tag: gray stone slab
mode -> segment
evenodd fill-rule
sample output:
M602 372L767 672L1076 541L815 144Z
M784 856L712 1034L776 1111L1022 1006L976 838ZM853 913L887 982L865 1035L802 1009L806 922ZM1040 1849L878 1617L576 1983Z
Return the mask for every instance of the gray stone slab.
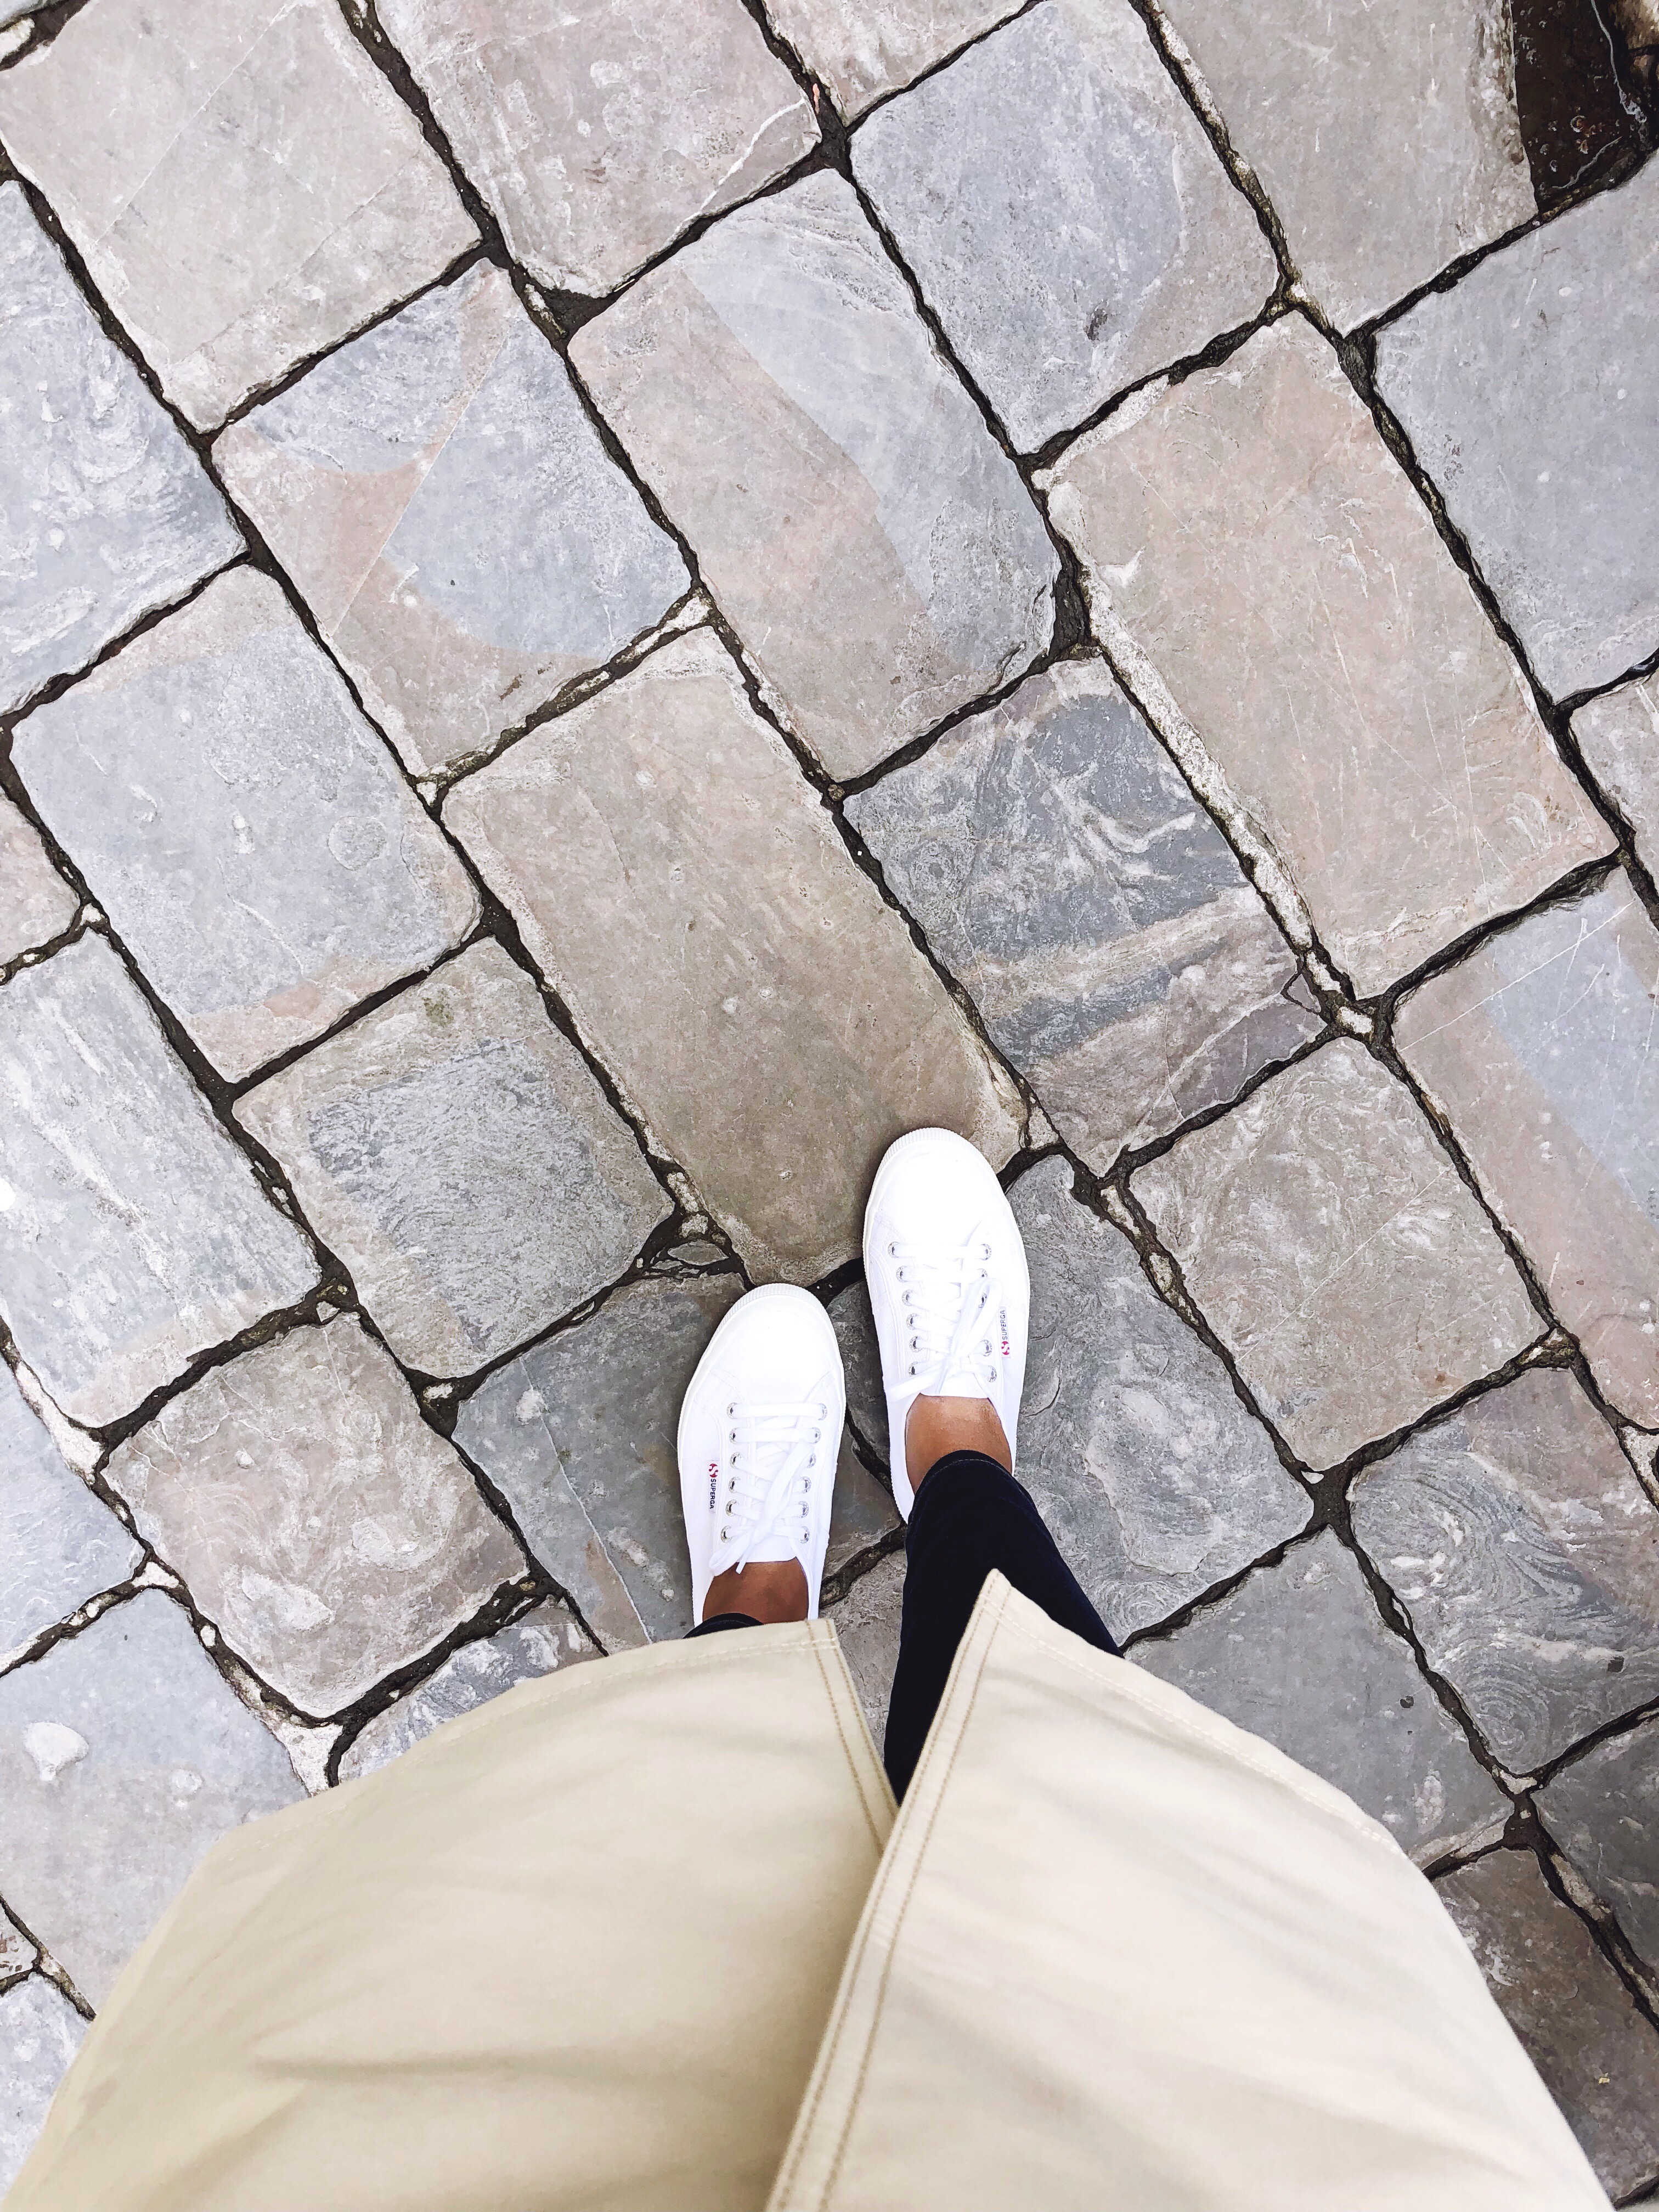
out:
M446 1722L461 1717L517 1685L601 1655L566 1606L550 1600L491 1638L461 1645L434 1673L368 1722L353 1741L338 1764L342 1782L376 1771Z
M1000 707L957 726L920 758L847 801L846 811L939 957L975 1000L992 1039L1032 1084L1066 1141L1099 1172L1126 1146L1143 1144L1235 1094L1249 1078L1316 1035L1322 1020L1286 943L1226 842L1103 662L1066 661L1028 679Z
M1492 1994L1611 2196L1620 2199L1659 2169L1659 2039L1581 1918L1548 1888L1535 1858L1528 1852L1499 1850L1437 1879L1436 1890L1479 1963Z
M1406 1426L1470 1382L1499 1368L1545 1331L1498 1236L1458 1176L1412 1096L1356 1042L1342 1038L1272 1079L1222 1119L1188 1136L1133 1177L1133 1188L1183 1273L1186 1286L1232 1355L1261 1409L1308 1466L1329 1468L1364 1443Z
M211 428L248 394L430 281L476 240L476 232L416 123L327 0L223 0L205 13L188 0L101 0L0 78L0 134L15 166L44 190L99 288L179 407L198 427Z
M1602 1389L1633 1420L1659 1427L1659 1060L1650 1054L1659 992L1659 939L1623 872L1616 872L1597 890L1537 912L1405 1000L1395 1019L1395 1039L1408 1066L1449 1121L1485 1194L1532 1262L1561 1322L1578 1336Z
M0 1909L0 1983L9 1983L30 1972L39 1960L38 1949L15 1926L3 1911Z
M1536 1808L1556 1844L1598 1900L1613 1912L1637 1954L1659 1975L1659 1721L1650 1719L1626 1735L1609 1738L1562 1769L1536 1794Z
M1592 776L1631 826L1638 856L1650 875L1659 877L1659 676L1652 676L1589 702L1572 716L1571 731Z
M704 582L740 635L775 711L836 776L849 777L1030 664L1050 639L1058 558L1024 483L931 341L907 289L842 177L826 170L736 212L635 285L621 301L577 332L570 358L645 478L696 550Z
M572 1597L607 1649L682 1636L695 1624L677 1459L677 1425L684 1393L717 1322L742 1291L732 1274L638 1281L614 1293L592 1316L523 1354L489 1378L460 1409L455 1440L503 1494L538 1562ZM863 1468L842 1437L825 1573L835 1574L898 1524L890 1497Z
M900 1635L906 1567L905 1555L901 1550L884 1557L854 1584L848 1595L827 1615L835 1623L842 1651L878 1753L882 1750Z
M511 0L475 0L462 16L441 0L385 0L380 20L405 56L465 170L498 216L510 251L543 285L595 295L611 292L694 222L747 198L808 153L818 140L810 106L738 0L655 0L646 9L619 0L575 0L527 9Z
M18 728L13 757L38 807L145 972L214 1065L234 1079L323 1031L362 998L437 958L474 926L479 908L471 883L353 702L348 688L265 575L239 567Z
M229 487L300 590L374 718L416 772L440 770L524 722L574 677L605 663L690 587L678 548L651 520L638 494L606 453L559 357L520 305L506 272L481 264L349 343L219 437L214 456Z
M13 978L0 995L0 1310L23 1358L61 1409L94 1428L126 1413L205 1350L302 1297L318 1279L310 1245L275 1208L167 1046L157 1023L106 939L91 934Z
M1462 1735L1415 1666L1408 1646L1387 1630L1356 1564L1328 1529L1291 1550L1278 1566L1261 1570L1166 1639L1137 1644L1128 1655L1135 1662L1266 1740L1337 1787L1385 1826L1413 1859L1426 1864L1501 1830L1510 1805L1473 1756Z
M1659 276L1659 168L1650 163L1623 186L1597 195L1486 260L1447 292L1431 294L1377 338L1376 374L1381 394L1402 423L1546 687L1558 697L1613 682L1659 645L1659 514L1640 491L1659 441L1659 370L1651 341L1650 303Z
M27 951L45 945L68 928L79 908L78 896L54 869L37 830L12 802L0 795L0 967L9 963Z
M1326 343L1297 315L1261 331L1221 366L1191 376L1145 409L1126 409L1076 443L1048 476L1051 513L1083 560L1095 632L1129 673L1146 662L1176 722L1164 734L1195 733L1235 807L1291 874L1333 959L1368 997L1483 921L1525 903L1613 842L1558 757L1521 676Z
M1252 320L1276 287L1279 264L1247 198L1236 189L1128 0L1045 0L866 121L852 139L854 170L887 224L961 360L1022 452L1081 422L1127 386L1200 349L1221 331Z
M828 1310L842 1356L849 1422L886 1468L889 1462L890 1435L879 1353L867 1288L861 1278L830 1301Z
M493 940L483 940L238 1101L235 1117L281 1164L309 1221L348 1269L365 1305L398 1358L422 1372L448 1376L470 1373L538 1333L621 1275L652 1228L672 1212L670 1201L579 1053L551 1024L536 985Z
M1659 1517L1615 1437L1567 1370L1541 1368L1522 1375L1364 1471L1350 1494L1354 1534L1403 1603L1431 1665L1453 1685L1491 1750L1510 1772L1533 1771L1608 1721L1659 1696Z
M33 1977L0 1997L0 2196L9 2188L43 2125L51 2099L85 2033L85 2023L61 1992L43 1977Z
M0 510L6 517L6 595L0 611L0 712L15 708L47 680L81 666L132 623L174 599L240 550L241 539L210 479L126 357L106 337L55 248L34 222L20 185L0 185ZM15 864L6 836L7 870Z
M184 1611L160 1591L148 1591L105 1613L83 1632L54 1644L40 1660L0 1678L0 1877L9 1900L94 2007L104 2002L118 1974L214 1841L242 1821L299 1801L306 1795L278 1741L239 1700L201 1646Z
M1516 112L1509 9L1488 0L1449 10L1434 0L1401 0L1387 10L1344 4L1312 19L1292 0L1261 0L1245 9L1222 0L1159 0L1160 12L1194 58L1206 104L1218 106L1233 145L1259 176L1280 216L1292 261L1332 320L1348 329L1422 283L1455 259L1532 217L1535 202Z
M0 1374L0 1658L15 1651L99 1593L118 1585L137 1571L142 1549L112 1512L64 1463L7 1375Z
M878 97L908 84L959 47L1017 11L1020 0L769 0L769 16L816 77L823 82L842 117L852 118Z
M672 640L592 700L535 730L451 793L444 815L518 923L528 950L651 1133L653 1147L684 1168L758 1279L817 1280L859 1249L867 1182L889 1142L916 1125L951 1125L1000 1165L1018 1141L1015 1101L901 921L851 860L829 816L780 738L750 708L734 665L707 628ZM835 1143L823 1142L827 1101L834 1101Z
M525 1567L518 1546L482 1500L469 1471L447 1442L425 1425L398 1370L351 1315L319 1327L303 1326L208 1373L112 1455L106 1475L141 1529L240 1658L303 1712L330 1716L435 1645Z

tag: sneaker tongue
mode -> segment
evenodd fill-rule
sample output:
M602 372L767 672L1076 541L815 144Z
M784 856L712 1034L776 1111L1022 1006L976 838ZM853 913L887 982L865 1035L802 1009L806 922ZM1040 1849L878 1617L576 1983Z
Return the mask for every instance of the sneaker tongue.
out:
M747 1553L747 1563L782 1561L799 1556L799 1546L787 1534L775 1529L756 1543Z

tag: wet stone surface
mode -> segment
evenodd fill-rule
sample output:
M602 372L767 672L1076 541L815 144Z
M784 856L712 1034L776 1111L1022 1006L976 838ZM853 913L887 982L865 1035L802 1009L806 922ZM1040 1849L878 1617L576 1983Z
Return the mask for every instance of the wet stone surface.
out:
M1537 1795L1536 1808L1555 1844L1596 1900L1611 1912L1635 1952L1659 1976L1659 1722L1650 1719L1627 1734L1610 1737L1559 1770Z
M140 1566L141 1548L112 1513L62 1461L47 1434L7 1376L0 1376L0 1660L19 1650L99 1593L124 1583Z
M1136 1662L1271 1743L1345 1792L1385 1826L1410 1856L1425 1865L1500 1830L1510 1808L1416 1668L1409 1647L1386 1628L1356 1564L1334 1534L1328 1531L1291 1550L1278 1565L1261 1570L1166 1639L1136 1644L1127 1655Z
M53 1984L37 1975L0 1994L0 2194L9 2189L42 2125L51 2099L85 2033L85 2022Z
M7 964L31 948L42 945L68 928L74 920L80 902L75 891L55 871L37 830L9 800L0 796L0 967Z

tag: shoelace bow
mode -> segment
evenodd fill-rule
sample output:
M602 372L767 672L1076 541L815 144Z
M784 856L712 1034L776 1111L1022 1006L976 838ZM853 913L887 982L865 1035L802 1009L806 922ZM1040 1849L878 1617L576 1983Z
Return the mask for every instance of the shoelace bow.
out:
M941 1386L957 1376L966 1378L970 1351L988 1364L984 1381L995 1381L994 1346L986 1319L992 1291L988 1264L994 1252L990 1242L978 1231L955 1253L941 1255L936 1246L915 1247L890 1242L888 1249L901 1290L907 1377L923 1395L944 1395Z
M726 1408L728 1451L717 1504L718 1534L714 1564L716 1573L744 1567L759 1545L778 1533L781 1521L792 1516L810 1527L811 1491L829 1410L823 1403L732 1403Z

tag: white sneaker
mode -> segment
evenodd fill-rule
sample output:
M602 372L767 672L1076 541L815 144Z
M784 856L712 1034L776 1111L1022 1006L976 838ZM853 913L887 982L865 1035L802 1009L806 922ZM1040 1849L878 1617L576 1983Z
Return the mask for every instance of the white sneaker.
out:
M692 1571L695 1620L701 1622L709 1584L716 1575L757 1562L799 1558L806 1577L809 1619L817 1619L845 1407L843 1364L833 1328L823 1306L806 1290L772 1285L747 1293L726 1313L705 1351L684 1398L677 1437L682 1497Z
M912 1474L906 1462L905 1425L910 1406L918 1395L988 1398L996 1411L1013 1459L1026 1357L1030 1285L1022 1240L1011 1208L991 1167L972 1145L945 1129L922 1129L902 1137L889 1148L877 1173L865 1217L864 1261L885 1387L893 1493L900 1512L908 1521L914 1501Z

